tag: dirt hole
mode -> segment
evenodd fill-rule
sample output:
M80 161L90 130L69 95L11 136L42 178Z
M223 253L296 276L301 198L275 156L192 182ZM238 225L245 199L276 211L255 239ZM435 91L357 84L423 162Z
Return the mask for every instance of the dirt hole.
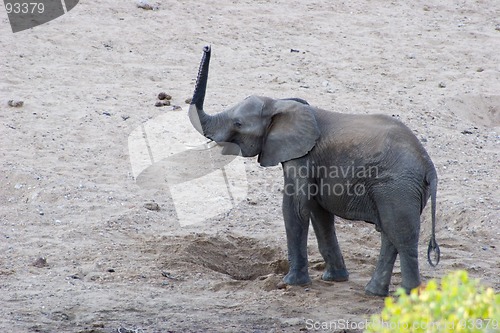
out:
M165 240L166 249L161 253L161 262L167 267L173 267L184 266L186 264L204 267L213 271L225 274L236 280L252 280L264 275L273 274L285 274L288 270L288 264L285 253L281 248L269 245L259 240L251 238L233 235L215 235L197 234Z

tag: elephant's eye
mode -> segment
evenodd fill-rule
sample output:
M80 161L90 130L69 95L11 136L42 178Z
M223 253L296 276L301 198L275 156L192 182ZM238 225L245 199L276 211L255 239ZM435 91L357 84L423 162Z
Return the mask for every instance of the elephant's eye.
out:
M241 122L237 121L234 123L234 126L237 128L241 128L242 126Z

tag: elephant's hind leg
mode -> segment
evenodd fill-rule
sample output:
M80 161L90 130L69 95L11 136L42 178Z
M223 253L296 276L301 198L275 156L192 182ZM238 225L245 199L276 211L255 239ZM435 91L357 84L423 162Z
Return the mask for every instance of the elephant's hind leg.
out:
M316 203L313 203L313 206L311 210L311 221L317 238L319 250L326 263L325 271L322 276L322 279L326 281L334 281L338 282L347 281L349 277L339 245L336 235L334 221L334 215L324 209Z
M375 270L370 281L365 288L366 294L376 296L387 296L389 291L389 286L392 274L394 264L398 253L396 248L389 239L385 232L381 231L381 244L380 253L377 265Z

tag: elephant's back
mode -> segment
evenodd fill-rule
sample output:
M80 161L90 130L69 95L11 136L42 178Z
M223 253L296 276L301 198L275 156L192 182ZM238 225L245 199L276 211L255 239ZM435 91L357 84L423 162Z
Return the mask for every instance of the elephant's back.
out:
M356 115L330 112L318 109L317 116L321 137L317 144L321 151L328 150L334 155L354 161L360 159L370 159L372 163L382 163L383 161L408 159L408 163L412 162L416 164L429 165L430 159L422 144L411 130L400 121L392 117L380 114L372 115Z

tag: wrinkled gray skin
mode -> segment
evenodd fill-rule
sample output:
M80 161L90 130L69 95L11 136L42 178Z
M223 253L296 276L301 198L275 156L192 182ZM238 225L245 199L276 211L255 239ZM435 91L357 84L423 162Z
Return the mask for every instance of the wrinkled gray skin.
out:
M381 234L381 246L379 259L371 279L365 288L366 294L387 296L394 263L399 253L401 264L402 286L408 291L420 285L418 261L418 244L420 225L420 215L430 195L432 204L432 236L429 244L428 261L433 267L439 260L439 249L434 237L437 176L432 161L414 134L403 123L384 115L353 115L330 112L313 107L299 99L287 99L283 100L257 96L250 96L235 106L215 115L207 115L203 110L211 48L205 47L204 53L189 114L193 126L206 137L224 146L226 154L237 154L239 148L244 157L258 156L258 162L263 166L272 166L282 163L284 175L283 215L285 221L290 269L283 281L288 285L305 285L311 282L308 272L307 245L308 228L310 220L316 235L320 252L327 264L321 279L329 281L346 281L349 277L337 239L334 224L334 215L351 220L360 220L372 223ZM430 255L434 251L436 263L432 263Z

